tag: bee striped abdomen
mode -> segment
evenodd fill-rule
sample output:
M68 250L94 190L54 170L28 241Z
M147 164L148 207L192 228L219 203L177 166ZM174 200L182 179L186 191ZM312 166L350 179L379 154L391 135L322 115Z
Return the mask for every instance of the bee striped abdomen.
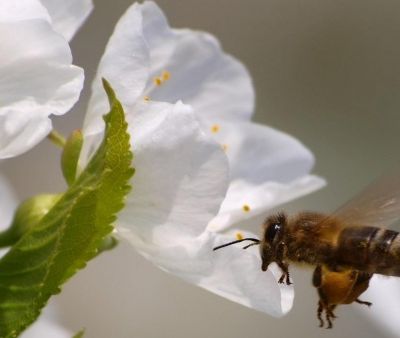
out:
M373 273L398 276L400 275L400 239L398 232L381 228L364 226L365 227L350 227L343 229L338 239L337 256L337 264L350 267L358 270Z

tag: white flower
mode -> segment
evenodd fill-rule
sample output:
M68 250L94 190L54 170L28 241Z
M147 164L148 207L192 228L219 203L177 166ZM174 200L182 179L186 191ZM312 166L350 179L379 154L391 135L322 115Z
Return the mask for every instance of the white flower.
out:
M27 329L21 336L21 338L70 338L74 334L57 323L58 314L54 304L51 304L45 308L40 318ZM0 231L5 230L12 220L14 212L17 206L17 200L8 182L0 175ZM3 249L0 252L0 257L8 251Z
M53 29L49 13L38 0L1 0L0 6L0 159L16 156L30 149L43 139L51 131L52 125L49 115L61 115L69 111L79 97L84 78L82 69L72 65L72 56L67 40ZM73 30L78 28L78 20L71 19L71 24L59 24L57 29L64 30L67 37L72 36ZM56 24L61 21L56 19Z
M324 180L308 174L314 163L312 154L300 143L287 134L249 122L254 106L254 95L250 79L245 68L235 59L223 53L216 39L207 33L171 29L160 9L152 1L140 5L135 3L119 21L103 55L93 85L93 91L84 126L85 142L80 164L85 165L101 139L103 124L101 117L109 107L99 79L105 77L114 88L126 111L132 143L136 172L132 181L133 189L126 202L126 206L119 216L117 230L120 237L127 240L143 255L162 269L234 301L276 316L282 316L292 306L293 288L278 285L276 281L280 274L274 267L263 273L257 249L242 250L240 246L221 252L213 252L212 247L233 239L233 231L221 232L241 221L264 213L272 207L321 187Z
M374 304L370 307L360 306L358 307L364 314L368 316L370 320L376 323L383 331L388 332L394 337L399 337L400 325L399 319L400 313L400 306L399 302L400 296L400 282L398 278L379 275L374 275L366 292L362 294L361 299L372 302Z
M49 13L54 30L63 35L68 41L71 40L79 28L84 22L91 12L93 8L92 0L70 0L66 1L60 0L39 0L45 6Z

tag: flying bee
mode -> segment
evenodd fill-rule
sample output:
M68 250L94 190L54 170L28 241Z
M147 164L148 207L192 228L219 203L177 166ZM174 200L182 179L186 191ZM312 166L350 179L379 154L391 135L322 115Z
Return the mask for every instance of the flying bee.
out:
M244 241L252 241L244 249L254 245L260 245L261 269L265 272L273 261L280 267L282 274L278 282L282 283L291 284L289 272L289 263L303 263L314 266L313 283L319 294L317 315L321 328L324 324L322 317L324 311L328 328L332 328L332 321L335 317L334 310L339 304L348 304L355 302L370 306L371 303L358 299L360 295L367 290L371 278L375 273L390 276L400 276L400 237L398 232L385 228L400 219L400 174L385 176L377 180L331 215L327 215L313 212L303 212L293 217L287 217L283 212L270 216L265 220L261 239L253 238L245 238L217 246L214 250Z

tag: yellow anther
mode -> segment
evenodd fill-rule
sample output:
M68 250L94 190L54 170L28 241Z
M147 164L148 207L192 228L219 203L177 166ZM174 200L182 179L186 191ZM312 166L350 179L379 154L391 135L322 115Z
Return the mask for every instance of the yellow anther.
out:
M162 83L162 79L159 77L155 77L154 80L154 84L158 86L160 86Z
M212 133L216 133L219 132L220 128L221 127L217 124L216 124L211 127L211 131Z
M244 212L249 212L251 209L249 205L245 204L242 206L242 208Z
M162 80L165 81L169 80L171 76L170 72L169 72L165 70L164 70L161 75Z
M222 144L221 146L224 152L225 151L226 152L228 148L228 145L226 144Z
M150 101L150 97L148 96L144 96L143 100L144 98L144 102L145 100L146 102Z
M242 240L244 237L242 233L241 232L237 232L235 235L237 240Z

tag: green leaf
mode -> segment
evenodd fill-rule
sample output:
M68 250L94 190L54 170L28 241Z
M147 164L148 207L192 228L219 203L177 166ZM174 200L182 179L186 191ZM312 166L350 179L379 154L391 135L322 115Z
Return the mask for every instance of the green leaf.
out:
M75 334L72 338L83 338L84 336L85 331L83 328L82 330Z
M113 229L112 224L116 219L116 214L124 205L124 199L130 189L128 182L135 171L131 167L132 157L124 112L110 85L103 79L104 87L109 98L111 110L104 118L106 124L105 135L102 143L86 168L75 182L65 193L57 203L43 218L40 222L23 236L0 261L0 337L15 337L37 318L51 296L60 292L60 286L69 278L86 265L87 261L95 256L102 241Z
M76 130L71 133L64 146L61 158L61 166L63 175L68 185L72 185L76 178L80 153L83 143L83 136L81 130Z

